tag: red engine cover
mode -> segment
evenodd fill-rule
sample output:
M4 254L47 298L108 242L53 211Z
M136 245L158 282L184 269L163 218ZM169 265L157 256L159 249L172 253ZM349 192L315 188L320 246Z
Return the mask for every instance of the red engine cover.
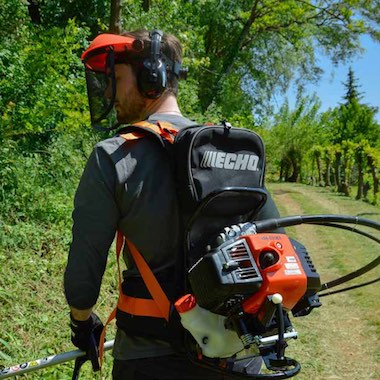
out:
M285 234L259 234L243 236L247 243L250 249L263 278L261 289L243 302L243 309L246 313L257 314L262 306L265 302L268 296L278 293L282 295L283 299L283 308L291 310L306 292L307 286L307 277L303 269L302 264L289 239ZM260 255L266 252L271 252L278 260L274 264L269 266L264 269L260 267Z

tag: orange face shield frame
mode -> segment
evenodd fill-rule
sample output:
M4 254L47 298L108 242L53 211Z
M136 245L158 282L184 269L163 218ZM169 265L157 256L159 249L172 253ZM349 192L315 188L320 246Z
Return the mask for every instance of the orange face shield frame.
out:
M112 34L100 34L92 41L90 45L83 53L81 57L86 69L97 72L104 71L107 58L107 53L110 49L114 52L115 56L120 58L130 56L143 56L145 51L144 41L128 36L123 36Z

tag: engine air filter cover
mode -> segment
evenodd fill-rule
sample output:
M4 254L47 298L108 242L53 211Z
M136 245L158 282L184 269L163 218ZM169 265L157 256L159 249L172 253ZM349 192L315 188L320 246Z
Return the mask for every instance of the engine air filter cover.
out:
M219 314L225 314L237 301L240 302L255 293L260 289L262 282L262 278L258 268L248 245L245 239L241 239L236 241L226 243L208 253L199 260L189 271L189 281L193 292L200 306Z

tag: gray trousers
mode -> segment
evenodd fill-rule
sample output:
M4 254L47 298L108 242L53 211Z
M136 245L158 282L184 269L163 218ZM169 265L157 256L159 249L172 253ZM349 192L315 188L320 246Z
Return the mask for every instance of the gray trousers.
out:
M185 380L225 380L232 379L228 374L224 375L208 369L203 368L193 363L185 356L173 354L165 356L132 360L114 360L113 373L113 380L164 380L168 379ZM234 367L246 367L249 374L255 374L260 373L262 362L261 357L252 359L246 359L237 361ZM242 376L242 379L248 379ZM237 379L234 375L233 379Z

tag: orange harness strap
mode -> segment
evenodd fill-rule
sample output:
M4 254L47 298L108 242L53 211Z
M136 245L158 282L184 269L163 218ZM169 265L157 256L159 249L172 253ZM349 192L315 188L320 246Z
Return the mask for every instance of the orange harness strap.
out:
M127 313L139 316L148 316L162 318L169 320L170 302L165 293L162 289L156 278L143 257L132 242L126 238L125 240L128 246L130 252L148 290L152 297L152 299L144 299L127 296L120 291L118 303L118 308Z
M171 143L173 143L175 137L178 132L178 130L172 126L172 124L168 122L160 121L157 122L157 125L146 121L142 121L136 123L131 126L141 127L143 129L149 129L155 133L161 136ZM132 131L134 132L129 132L125 134L119 135L127 140L135 140L144 137L144 133L140 132Z
M104 350L104 343L106 331L108 324L116 317L117 309L130 314L138 316L145 316L163 318L167 321L169 320L170 302L165 293L162 289L155 276L143 257L134 244L125 237L125 241L145 284L153 299L143 299L124 295L121 286L122 280L120 266L120 257L124 243L124 238L122 233L118 230L117 234L116 245L116 252L118 272L119 292L119 297L117 305L111 313L105 325L100 338L99 347L100 366L102 365Z

